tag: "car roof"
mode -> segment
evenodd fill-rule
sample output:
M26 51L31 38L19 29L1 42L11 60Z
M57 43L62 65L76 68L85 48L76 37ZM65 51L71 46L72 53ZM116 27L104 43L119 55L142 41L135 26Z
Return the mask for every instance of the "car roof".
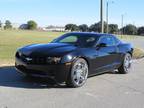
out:
M84 36L89 35L97 36L101 37L102 36L107 36L105 35L110 36L114 36L114 35L103 33L90 32L71 32L66 34L80 35Z

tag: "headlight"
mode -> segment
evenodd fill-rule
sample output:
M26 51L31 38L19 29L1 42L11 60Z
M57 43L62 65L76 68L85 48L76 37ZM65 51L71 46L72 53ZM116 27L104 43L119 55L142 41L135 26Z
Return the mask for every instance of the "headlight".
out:
M20 58L22 55L22 53L20 51L19 54Z
M16 57L18 57L18 58L22 56L22 53L20 52L16 52Z
M61 57L47 57L47 61L46 59L47 63L60 63L61 59Z

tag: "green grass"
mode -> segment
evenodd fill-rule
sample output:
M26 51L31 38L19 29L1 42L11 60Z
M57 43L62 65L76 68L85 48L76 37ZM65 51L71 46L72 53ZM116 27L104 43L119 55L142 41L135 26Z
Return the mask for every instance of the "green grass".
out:
M118 38L124 40L129 40L138 38L140 36L132 35L117 35Z
M58 36L64 34L63 32L49 32L33 31L6 31L2 30L4 31L0 31L0 60L3 61L12 61L14 60L14 56L17 49L17 48L21 47L25 45L37 43L47 43L49 42Z

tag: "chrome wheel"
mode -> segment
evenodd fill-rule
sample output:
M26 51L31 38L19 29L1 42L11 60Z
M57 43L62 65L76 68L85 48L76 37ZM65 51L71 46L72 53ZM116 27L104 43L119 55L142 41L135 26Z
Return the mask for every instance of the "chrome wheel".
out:
M130 54L126 54L124 61L124 65L123 63L124 67L124 70L127 72L129 72L130 68L131 70L132 58Z
M79 87L85 84L86 81L88 76L88 66L86 61L82 59L78 59L80 60L77 60L74 64L72 68L71 74L71 78L73 83L76 87Z

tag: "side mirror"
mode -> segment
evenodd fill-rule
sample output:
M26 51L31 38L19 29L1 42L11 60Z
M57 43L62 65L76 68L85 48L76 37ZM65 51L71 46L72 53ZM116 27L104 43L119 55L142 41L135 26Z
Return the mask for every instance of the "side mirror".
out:
M101 43L97 45L98 48L105 47L107 47L106 43Z

